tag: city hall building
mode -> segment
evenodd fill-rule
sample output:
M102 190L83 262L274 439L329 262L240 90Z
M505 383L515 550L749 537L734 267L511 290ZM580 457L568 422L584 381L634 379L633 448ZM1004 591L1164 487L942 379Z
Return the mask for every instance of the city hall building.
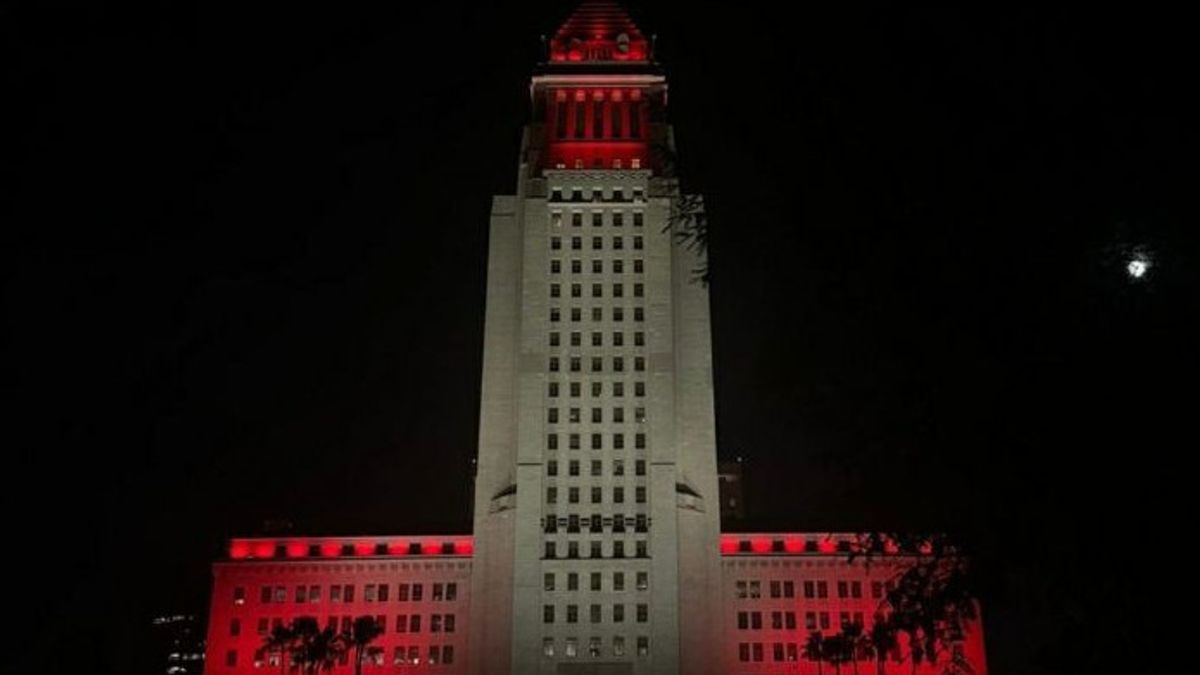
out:
M214 571L206 663L209 675L240 675L281 669L280 655L263 648L271 628L305 615L341 629L361 615L374 615L386 631L375 642L364 672L500 675L709 675L745 673L818 673L819 664L804 657L805 642L815 630L830 635L855 622L869 631L892 583L912 560L900 555L854 560L855 535L831 533L721 534L708 293L695 279L697 253L674 242L669 226L682 200L668 167L674 140L666 118L668 86L647 39L621 8L610 2L584 2L550 40L530 84L532 119L524 130L514 193L494 197L490 222L482 392L472 535L235 539ZM955 646L977 673L985 673L981 632L977 625ZM908 672L940 673L949 657L939 663Z

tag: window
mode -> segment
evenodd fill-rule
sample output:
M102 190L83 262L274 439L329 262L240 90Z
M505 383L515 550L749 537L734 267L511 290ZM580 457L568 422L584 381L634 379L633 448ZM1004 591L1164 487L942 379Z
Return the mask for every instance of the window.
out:
M409 601L409 584L405 583L398 584L397 593L397 601L404 602Z
M233 594L233 603L240 606L245 604L245 587L235 587Z
M237 654L236 650L227 650L226 656L225 663L227 667L236 667L237 663Z
M643 250L644 246L643 237L641 236L633 236L633 246L634 250Z
M851 597L857 599L862 599L862 583L859 581L853 581L851 585Z
M582 212L578 211L572 211L572 219L571 223L572 227L580 227L582 224ZM577 190L573 192L573 195L580 195L581 193Z
M442 601L444 598L444 585L441 583L434 583L432 587L432 601Z
M595 274L601 274L603 271L603 261L597 259L592 261L592 272Z
M749 597L752 599L756 599L761 598L761 582L757 581L749 581Z
M817 618L815 612L806 612L805 616L805 620L806 630L812 631L817 629Z
M621 559L625 557L624 546L624 541L618 540L613 542L613 558ZM624 531L623 523L620 531ZM615 527L613 531L616 531Z
M570 396L577 399L580 395L581 390L581 386L579 382L572 382L569 384Z
M845 581L837 581L837 597L840 599L844 599L848 597L848 583Z
M591 463L590 472L592 476L602 476L602 460L592 460Z
M579 487L568 487L568 502L574 504L579 502Z
M579 464L578 460L570 460L568 467L568 474L571 476L579 476Z
M624 449L624 435L620 433L614 433L613 436L613 448L617 450Z
M573 433L568 436L569 445L569 449L574 450L580 449L580 435L577 433Z
M617 504L624 503L624 488L621 486L615 486L613 489L613 502ZM595 490L599 490L599 488L594 488Z
M548 434L547 439L547 449L552 450L558 450L558 434Z
M419 633L421 630L421 615L411 615L409 621L409 633Z
M591 502L594 504L598 504L602 502L602 488L598 486L593 486L591 489Z
M623 226L623 212L617 211L612 214L612 223L614 227L619 227Z
M573 624L578 622L578 606L570 603L567 607L566 623Z
M595 624L602 622L602 609L600 604L591 604L589 610L589 617L590 623Z
M578 259L571 260L571 272L574 274L578 274L582 273L582 261Z
M646 366L645 361L645 357L639 356L634 357L634 370L637 372L644 372Z
M826 581L817 581L817 597L823 599L828 598L828 586Z
M561 261L556 259L550 261L550 270L552 274L561 274Z
M638 591L644 591L648 590L648 572L638 572L636 579L636 587Z
M612 292L614 298L619 298L623 297L623 284L617 283L613 284L613 288Z
M633 291L634 297L640 298L644 296L644 284L640 283L635 283L633 287Z
M565 645L564 654L569 658L573 658L577 656L577 638L570 637L565 639Z
M550 249L556 251L561 250L562 246L562 242L561 237L555 236L550 237ZM552 293L552 297L557 297L553 292ZM553 286L551 290L554 290Z
M612 583L614 592L623 592L625 589L625 577L624 572L613 572L613 579Z
M593 433L591 436L591 448L594 450L602 450L602 434L598 433Z
M553 637L545 637L543 640L543 657L553 657L555 653L555 642Z
M438 614L432 614L430 618L430 632L434 633L441 632L442 624L442 615Z
M613 274L623 274L623 260L615 260L612 262L613 270Z
M646 490L645 486L635 486L635 503L642 504L646 503Z
M646 438L644 433L636 433L635 436L635 449L646 449Z
M740 630L745 630L749 629L749 612L742 611L737 613L737 628Z
M603 250L603 238L598 236L592 238L592 250Z
M828 630L830 627L830 615L826 612L822 612L819 614L820 620L820 628L823 630Z
M811 599L815 598L815 583L812 581L803 581L804 597L807 599Z
M395 625L397 633L406 633L408 625L408 616L405 614L400 614L396 616L396 623Z
M773 660L777 662L784 660L784 648L783 643L777 642L773 644Z
M553 187L551 193L551 201L562 201L562 196L563 192L561 187ZM561 215L561 212L555 212L556 214ZM565 107L561 109L565 112Z
M549 335L549 346L554 347L559 347L561 343L561 334L558 332L551 332ZM551 383L550 391L556 392L551 394L553 396L557 396L557 383Z
M555 605L543 605L543 622L547 624L552 624L555 620Z
M602 313L602 308L596 307L592 309L591 317L592 315L592 321L598 322L603 320Z
M546 494L546 502L549 504L553 504L557 503L557 498L558 492L557 487L551 486L547 487Z
M574 572L569 572L567 578L567 591L578 591L578 574Z
M794 598L795 594L794 581L783 581L783 596L786 598Z
M647 623L649 614L648 609L648 604L641 603L636 605L636 621L639 623Z
M597 211L592 213L592 225L595 227L601 227L603 224L602 212ZM597 201L602 201L602 191L596 190L594 193L594 199Z
M559 422L558 408L547 408L548 419L548 423L555 424Z
M750 643L739 643L738 648L739 657L739 661L744 662L750 662Z
M620 382L614 382L613 385L613 397L624 397L624 383Z
M646 476L646 460L635 460L635 476Z
M625 468L624 460L618 459L613 460L613 476L625 476Z
M625 638L622 636L613 636L613 655L619 657L624 656L626 651L625 644Z
M769 596L774 599L776 598L780 598L782 594L782 587L780 581L774 580L769 582Z
M411 597L414 602L420 602L423 598L423 584L417 583L412 585L411 590Z
M634 266L634 274L644 274L644 269L643 260L639 259L635 259L633 262Z
M623 238L618 236L613 238L613 250L623 250Z
M624 316L624 312L623 308L619 307L614 307L612 311L613 311L613 322L619 322L623 321Z
M558 372L560 369L560 362L558 357L550 357L548 364L548 371L553 372Z
M569 360L569 367L571 372L581 372L581 357L576 356L572 356Z
M578 283L572 283L570 286L571 298L578 298L582 297L582 285Z
M581 421L580 412L580 408L576 407L570 407L569 410L569 421L572 423L578 423Z
M624 358L619 356L613 358L613 368L614 372L624 372Z
M230 623L230 630L229 632L230 636L239 636L241 629L241 623L239 618L233 618Z
M645 397L645 383L640 381L635 383L635 397Z
M602 361L603 363L603 357L595 356L591 358L591 372L602 372L603 368Z
M644 657L649 655L649 638L646 636L637 636L637 655L640 657Z
M633 227L642 227L644 223L644 212L635 211L633 214Z

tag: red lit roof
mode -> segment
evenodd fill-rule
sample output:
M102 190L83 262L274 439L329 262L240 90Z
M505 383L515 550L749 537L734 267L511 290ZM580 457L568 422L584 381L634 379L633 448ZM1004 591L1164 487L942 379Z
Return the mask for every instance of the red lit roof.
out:
M642 62L650 60L649 43L625 10L617 3L604 0L587 0L581 3L550 40L550 59L557 62L636 61Z

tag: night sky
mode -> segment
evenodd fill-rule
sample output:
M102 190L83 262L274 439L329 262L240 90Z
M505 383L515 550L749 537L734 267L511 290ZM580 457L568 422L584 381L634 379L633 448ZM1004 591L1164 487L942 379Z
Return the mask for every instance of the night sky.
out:
M720 457L744 457L751 528L950 530L967 543L980 565L989 657L994 673L1157 672L1159 661L1184 664L1190 647L1164 648L1167 605L1191 605L1194 571L1176 556L1192 544L1197 360L1196 118L1183 110L1195 87L1188 20L1143 9L985 7L924 10L804 3L697 4L627 3L642 28L658 34L686 187L706 195L711 226L712 303ZM539 34L552 32L573 3L524 1L510 6L175 3L21 3L0 8L6 122L0 140L4 320L5 464L9 615L33 630L4 653L5 672L148 673L143 639L151 615L206 611L210 564L228 536L259 533L265 520L289 520L299 534L468 532L471 461L476 445L488 217L491 195L511 192ZM1135 250L1151 259L1148 275L1131 280L1124 267Z

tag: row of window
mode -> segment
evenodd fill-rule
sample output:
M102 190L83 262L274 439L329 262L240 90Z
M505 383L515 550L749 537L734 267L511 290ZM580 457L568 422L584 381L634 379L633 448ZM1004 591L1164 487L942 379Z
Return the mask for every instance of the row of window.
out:
M587 606L589 623L596 624L603 622L604 606L596 602ZM612 623L623 623L626 619L626 605L619 603L611 605L609 615ZM567 604L565 608L565 623L570 624L579 623L580 614L579 610L580 606L575 604ZM646 623L649 619L648 604L635 604L635 611L634 620L638 623ZM543 623L552 624L556 622L557 611L556 605L547 604L543 606Z
M569 321L577 323L583 320L583 310L578 307L569 308ZM625 312L623 307L612 307L611 312L611 321L616 322L624 322ZM560 307L552 307L549 314L551 323L563 322L563 313ZM603 307L593 307L590 313L591 321L596 322L604 321ZM633 307L633 321L641 323L645 320L644 307Z
M569 372L582 372L583 356L571 356L566 358ZM625 372L626 358L622 356L613 356L611 360L611 372ZM604 357L594 356L590 358L590 373L604 372L603 363ZM549 360L548 368L549 372L561 372L562 360L559 356L551 356ZM635 356L633 360L633 371L638 372L644 372L646 368L646 358L641 356Z
M581 408L572 407L566 409L566 414L562 416L568 423L580 423L583 417ZM620 407L614 407L611 412L610 421L614 423L625 423L625 409ZM603 423L604 417L602 408L594 407L590 409L590 422L596 424ZM547 421L552 424L560 423L559 407L547 408ZM646 419L645 408L639 407L634 409L633 421L637 423L644 423ZM559 393L558 382L551 382L548 391L550 397L557 397Z
M421 665L420 650L419 646L396 646L393 650L393 666L414 666ZM454 645L430 645L427 649L426 663L430 665L449 665L454 663ZM278 668L282 665L279 651L269 651L260 649L254 651L254 668L268 667ZM364 663L378 666L384 666L385 654L383 650L370 650L364 654ZM238 653L236 649L226 651L225 665L230 668L238 667ZM348 652L344 652L339 655L338 661L339 665L347 665L349 656Z
M750 612L742 611L737 613L737 628L741 630L758 630L763 629L763 612L756 611ZM797 625L795 611L775 611L770 614L772 630L794 630Z
M793 662L798 661L800 652L798 644L793 642L785 643L778 642L773 644L772 653L773 661L780 662L786 661ZM764 662L764 643L757 642L755 643L739 643L738 648L739 661L746 662Z
M618 540L611 542L611 559L626 559L625 542ZM601 559L605 558L602 542L592 540L589 544L589 559ZM559 550L556 541L545 541L544 546L544 559L557 559ZM565 559L580 559L579 541L568 541ZM648 558L648 543L644 540L637 540L635 544L634 558Z
M562 654L567 658L574 658L579 656L579 649L578 638L570 637L564 639ZM603 655L603 640L599 637L590 637L587 644L587 656L592 657L599 657ZM622 657L627 655L626 646L626 638L622 636L613 636L611 646L613 656ZM552 637L544 637L543 642L543 656L550 658L556 657L557 640ZM649 655L649 637L639 635L636 639L636 654L640 657L645 657Z
M591 129L590 139L623 139L627 128L629 138L636 139L641 138L643 108L637 99L626 102L617 99L610 102L594 97L590 107L582 100L577 100L572 104L556 101L554 114L555 120L556 138L564 140L568 138L568 130L572 131L571 137L575 139L585 139L585 130Z
M611 250L624 250L625 239L621 236L613 236L611 244ZM591 250L604 250L604 238L600 236L593 236L591 240ZM550 240L550 247L552 251L558 251L563 249L563 242L561 237L556 236L552 236ZM583 250L582 236L574 236L570 238L570 250ZM635 235L633 243L634 250L642 250L642 237ZM635 273L638 267L635 264Z
M625 382L615 381L610 384L610 395L615 398L621 398L625 396ZM589 383L590 397L599 397L604 395L604 381L596 380ZM583 386L582 382L576 381L566 382L568 395L573 398L580 397ZM633 395L640 398L646 395L645 381L635 381L633 385ZM559 397L562 383L551 381L548 385L548 396L553 397Z
M837 599L863 599L863 586L861 581L836 581ZM760 581L737 581L735 585L735 594L738 599L756 599L762 597L762 585ZM803 581L803 597L809 599L825 599L829 597L829 581ZM769 598L791 598L795 596L794 581L769 581ZM885 593L892 590L892 582L875 581L871 583L871 599L882 599Z
M610 270L612 274L625 274L625 261L619 259L615 259L610 262ZM604 259L591 259L591 274L604 274ZM572 260L572 265L571 270L573 274L583 274L583 260ZM640 274L644 273L644 262L640 259L634 259L633 264L634 274ZM577 262L579 263L578 268L573 264ZM561 264L559 268L561 271Z
M565 434L567 441L567 447L571 450L580 450L581 435L577 433ZM590 436L590 446L592 450L603 450L603 434L593 432ZM625 433L613 433L612 438L612 449L621 450L625 448ZM559 450L559 434L550 433L547 437L547 450ZM634 449L646 449L646 434L637 432L634 436Z
M456 628L456 614L429 614L428 624L429 632L437 633L439 632L454 633ZM422 629L422 614L398 614L395 620L395 633L419 633ZM272 618L262 617L257 620L256 631L258 635L268 635L274 628L282 625L283 619L278 617ZM241 635L241 619L235 618L230 621L229 635L235 637ZM353 620L351 616L341 616L340 621L340 632L350 632ZM386 615L376 615L375 622L386 632L388 623ZM327 625L332 628L339 628L339 616L330 616L327 621Z
M649 528L649 519L647 514L640 513L633 517L619 515L612 517L603 517L599 514L592 514L588 517L584 517L578 514L570 514L565 517L557 517L552 512L543 518L544 533L550 534L557 533L561 527L567 534L580 533L583 529L592 534L599 534L604 532L606 528L611 528L612 533L624 533L631 527L635 533L647 533Z
M631 157L629 160L629 168L636 170L642 168L642 159L639 157ZM592 168L597 169L601 169L605 168L605 158L599 157L593 157L592 162ZM611 168L615 170L621 170L624 166L624 158L611 158ZM585 159L576 156L571 163L574 169L580 170L585 168ZM562 170L567 168L568 164L565 160L557 160L554 168Z
M613 592L626 592L626 573L621 571L613 571L611 575L611 581L608 589ZM564 574L566 591L580 591L580 574L576 572L568 572ZM550 592L558 590L559 586L558 582L559 574L552 572L546 572L544 576L543 590ZM600 572L590 572L588 590L593 591L603 591L603 580L604 574ZM635 573L635 588L639 591L648 591L649 579L649 573L644 571Z
M588 200L594 202L626 202L624 186L614 186L606 200L604 187L594 186L586 194ZM563 202L566 188L559 186L550 186L550 202ZM580 186L572 186L570 190L570 202L581 202L585 201L585 189ZM630 190L630 200L637 201L643 200L645 195L644 188L640 186L632 186ZM635 218L634 222L635 226L640 224L638 217L642 212L634 212ZM574 219L577 214L582 219L582 212L572 212L573 224L577 224ZM552 213L562 216L560 211L554 211Z
M583 294L583 285L579 283L571 283L569 289L571 298L581 298ZM591 298L603 298L603 284L594 282L591 286ZM615 282L612 286L612 298L624 298L624 284ZM550 298L562 298L562 286L553 282L550 286ZM640 283L634 283L632 288L634 297L644 297L644 285ZM616 342L617 338L614 337L614 345L623 346L623 335L620 344ZM637 338L635 333L635 344Z
M424 597L424 585L420 583L401 583L396 585L396 600L400 602L422 601ZM293 597L295 603L319 603L322 599L322 587L318 585L297 585ZM390 600L391 584L366 584L363 589L363 601L368 602L386 602ZM355 584L336 584L329 586L329 602L351 603L355 601ZM457 599L457 582L430 584L431 596L432 601L453 601ZM260 600L261 604L284 603L288 601L287 587L283 586L262 586ZM244 604L245 590L242 586L234 589L234 604Z
M611 214L610 222L613 227L623 227L625 222L624 211L614 210ZM593 227L602 227L604 223L604 211L591 211L591 223ZM571 212L571 227L582 227L584 218L583 212L576 210ZM562 211L554 210L550 216L552 225L560 228L563 224L564 215ZM632 214L632 223L634 227L642 227L644 223L644 212L635 210ZM593 193L592 200L597 202L604 201L601 188L597 188ZM641 188L634 188L633 200L642 200ZM613 192L620 197L614 197L613 201L623 201L623 191L618 188ZM579 197L576 201L582 201L582 191L580 191ZM560 193L557 201L561 201L561 193Z
M616 331L611 334L610 345L614 347L626 347L626 334L620 331ZM581 347L583 335L581 331L570 331L568 335L568 345L572 347ZM591 334L591 347L604 347L604 332L594 330ZM549 333L549 346L554 347L563 346L562 335L559 331ZM632 346L645 346L645 332L637 331L632 334ZM552 392L552 397L558 394Z
M612 475L618 477L626 475L625 466L625 461L621 459L615 459L611 461ZM597 477L603 475L603 460L590 460L590 476ZM559 461L551 459L546 462L547 477L555 477L559 475ZM580 476L580 460L568 460L567 465L567 476ZM639 459L634 462L635 476L646 476L646 461Z
M625 486L614 486L611 490L611 504L625 504ZM567 490L567 504L580 504L580 486L569 486ZM603 487L594 485L590 489L590 504L603 504ZM634 495L634 503L642 504L647 502L647 491L645 486L635 486ZM557 486L546 487L546 504L557 504L559 491Z

